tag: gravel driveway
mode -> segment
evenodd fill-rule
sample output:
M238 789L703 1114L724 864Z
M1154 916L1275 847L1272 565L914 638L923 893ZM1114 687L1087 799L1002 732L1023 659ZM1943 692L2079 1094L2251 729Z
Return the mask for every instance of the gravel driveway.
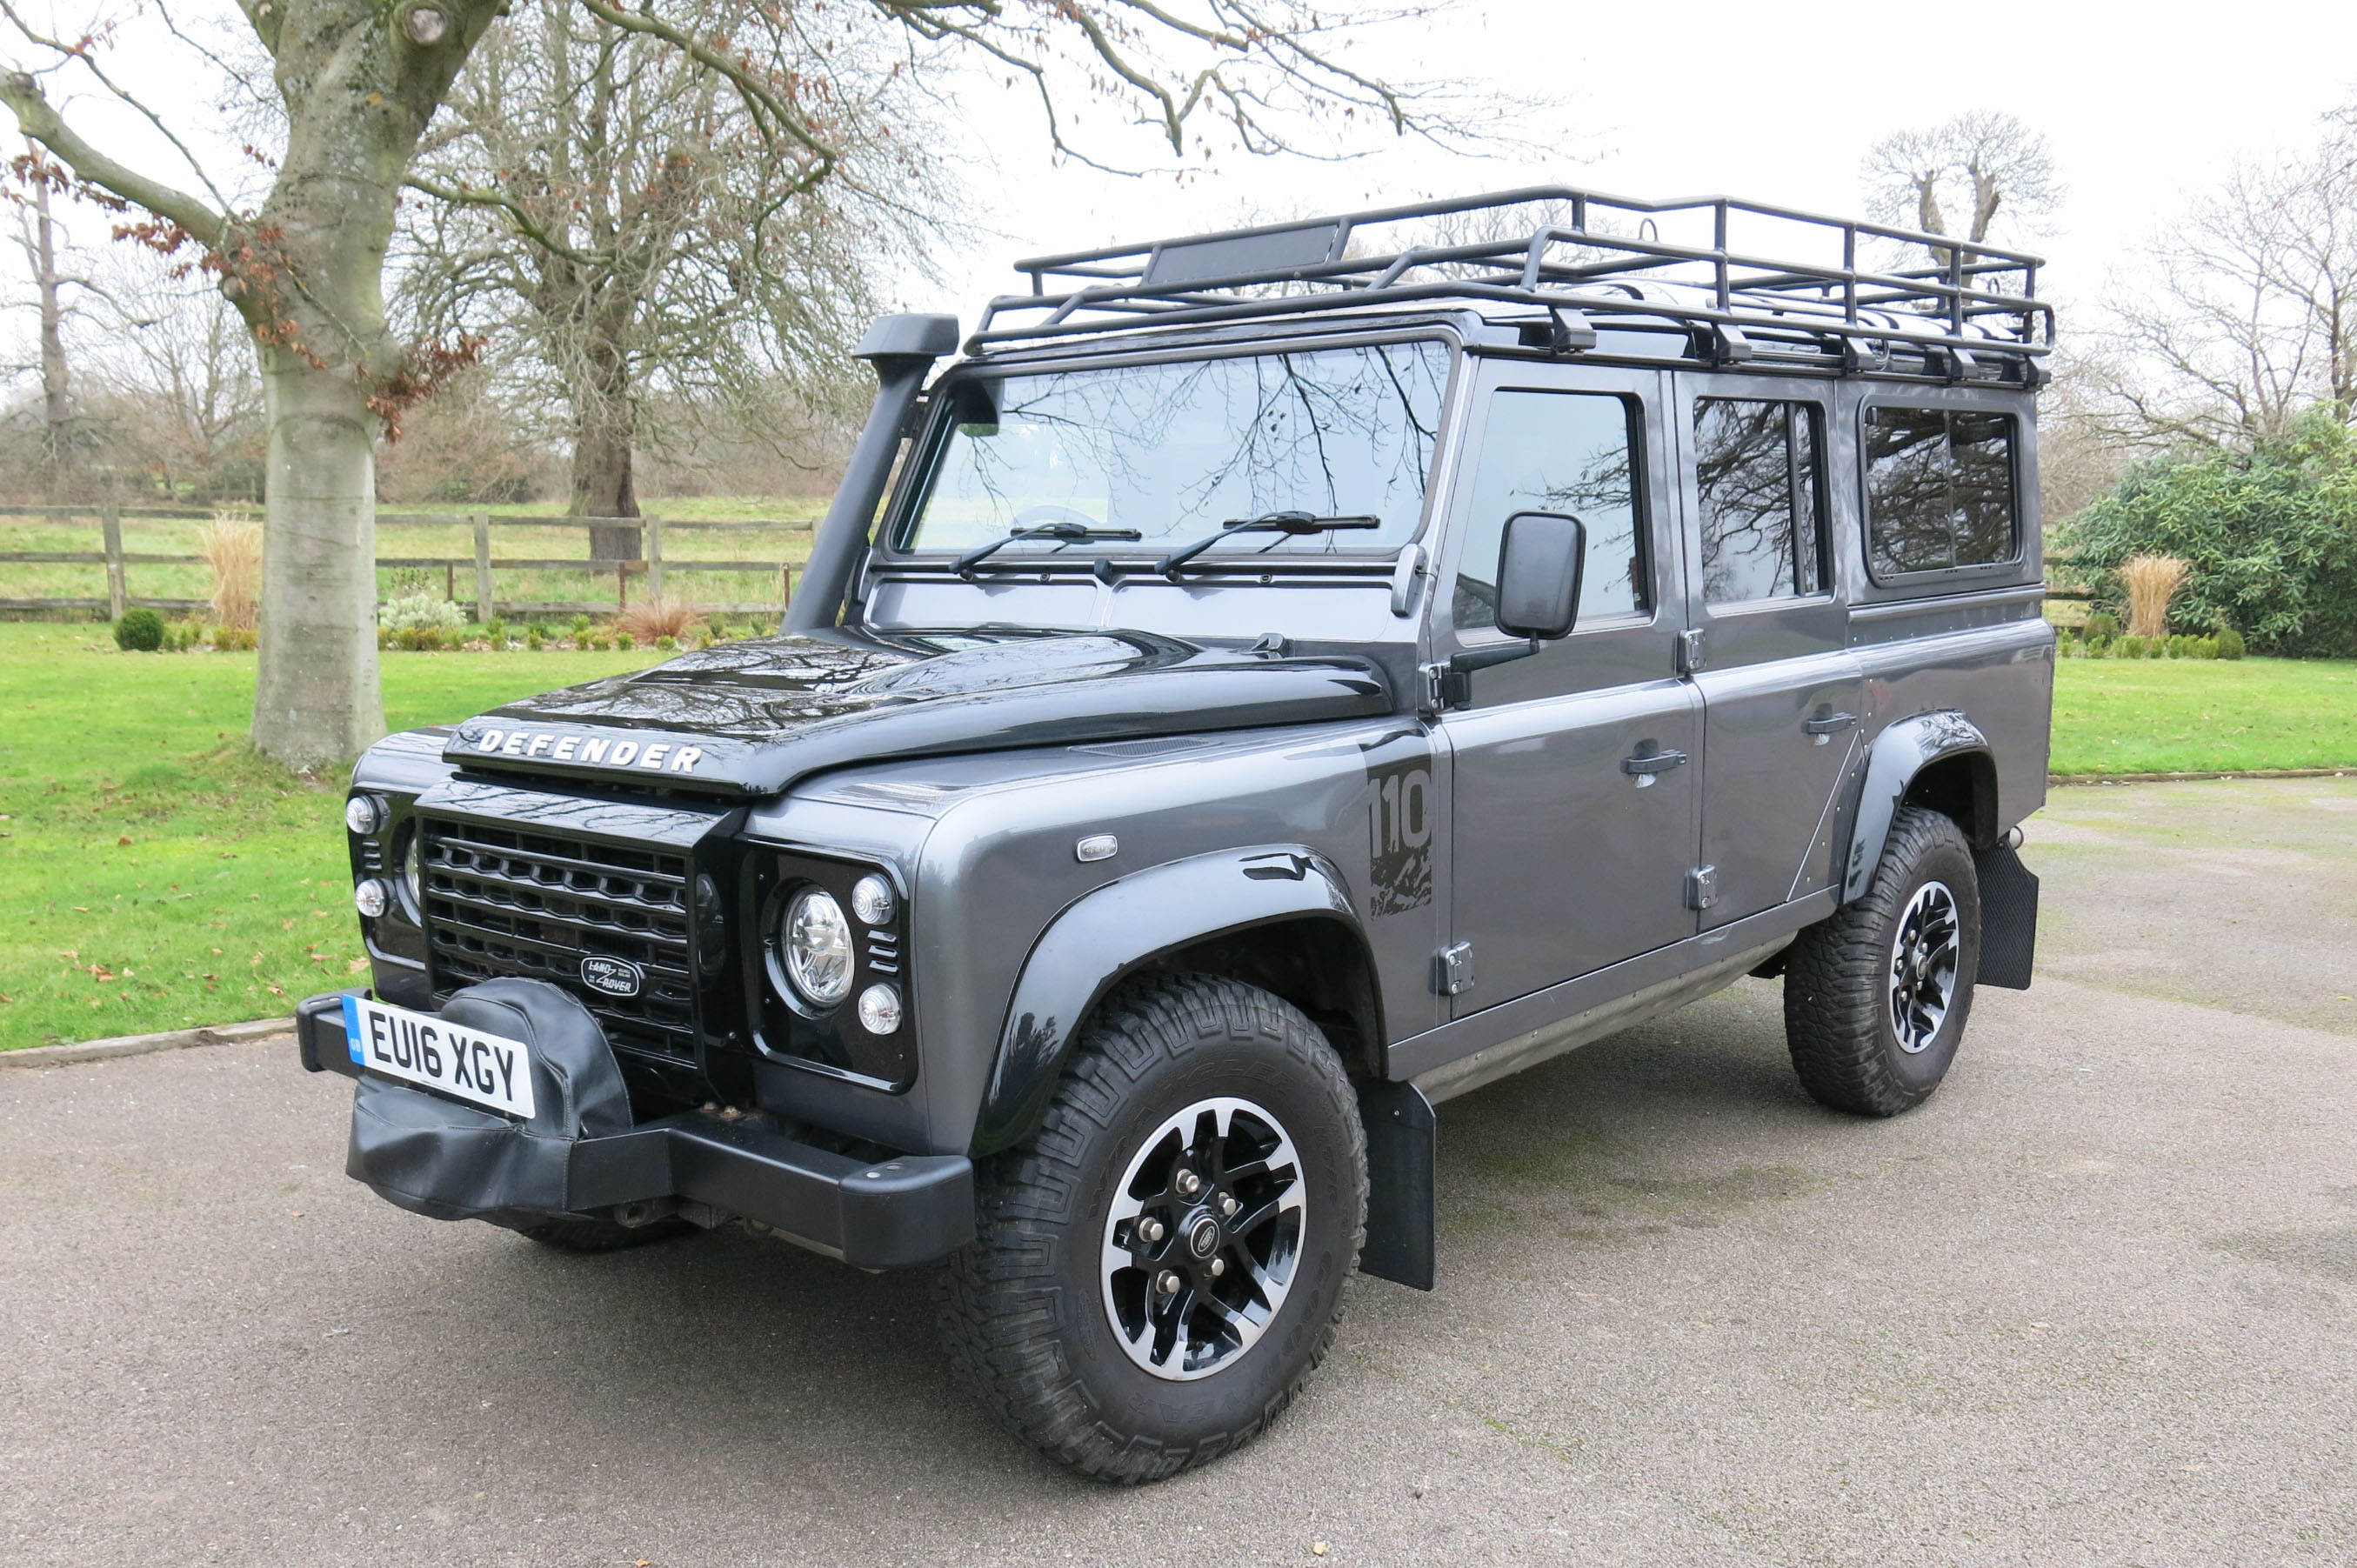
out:
M1873 1124L1816 1110L1791 1079L1771 986L1755 982L1443 1109L1441 1290L1356 1281L1336 1356L1269 1438L1211 1469L1134 1493L1070 1480L994 1428L952 1383L933 1347L922 1277L864 1276L777 1243L717 1234L600 1260L556 1256L489 1227L441 1225L391 1209L340 1174L349 1083L299 1072L289 1044L227 1047L0 1076L1 1535L27 1563L1340 1563L2344 1564L2357 1558L2357 787L2330 779L2059 790L2024 853L2048 881L2047 952L2035 991L1985 993L1949 1086L1919 1113Z

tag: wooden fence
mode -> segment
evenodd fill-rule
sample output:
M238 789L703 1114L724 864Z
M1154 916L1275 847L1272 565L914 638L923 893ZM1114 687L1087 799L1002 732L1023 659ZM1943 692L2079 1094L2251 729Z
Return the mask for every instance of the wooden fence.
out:
M683 521L648 516L628 519L589 518L494 517L485 511L444 514L379 511L377 528L467 528L472 532L472 553L465 557L385 555L380 536L378 569L442 569L447 598L472 605L479 622L507 615L596 614L628 607L635 577L651 597L664 597L673 575L700 573L776 574L779 597L770 602L705 604L703 609L720 614L776 613L791 598L794 563L780 561L714 560L665 555L665 535L691 532L811 532L816 520ZM125 551L123 537L124 521L210 521L216 513L207 509L97 506L0 505L0 524L97 528L102 538L98 551L0 551L0 564L68 564L104 566L106 597L0 597L0 611L102 610L113 620L135 605L167 611L207 608L207 600L136 596L129 590L131 567L202 565L201 555ZM634 559L601 563L585 556L566 558L494 557L490 547L493 529L587 529L629 528L638 532L643 554ZM501 571L554 571L614 575L613 601L539 601L500 598L494 578ZM461 597L462 575L472 597Z
M460 603L461 574L468 575L476 619L485 622L496 616L597 613L627 607L635 576L651 596L664 597L671 575L698 573L778 574L779 594L774 603L707 604L702 607L717 614L776 613L791 601L794 564L787 562L690 559L664 554L665 535L684 532L812 531L816 520L669 521L651 515L634 519L503 517L476 511L461 514L378 512L378 529L468 527L473 534L470 557L377 555L378 569L443 569L447 598ZM134 596L129 591L129 567L203 564L199 555L125 552L123 542L123 520L205 521L215 514L203 509L0 505L0 524L35 521L52 526L99 528L103 548L95 552L0 552L0 564L104 565L107 597L0 597L0 611L98 610L116 620L132 605L173 611L207 608L205 600ZM490 545L492 529L586 529L628 527L640 531L642 556L606 564L587 558L493 558ZM557 571L615 575L614 601L536 601L498 598L494 580L500 571ZM2081 602L2092 596L2083 587L2054 580L2059 566L2067 577L2072 557L2049 555L2048 598Z

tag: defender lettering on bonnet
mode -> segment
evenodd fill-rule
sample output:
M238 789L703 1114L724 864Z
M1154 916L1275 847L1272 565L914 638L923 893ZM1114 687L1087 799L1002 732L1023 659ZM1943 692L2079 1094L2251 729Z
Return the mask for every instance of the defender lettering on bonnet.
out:
M694 773L705 754L703 747L660 743L615 742L604 737L559 736L548 732L487 728L473 739L474 749L479 753L619 767L635 767L640 770Z

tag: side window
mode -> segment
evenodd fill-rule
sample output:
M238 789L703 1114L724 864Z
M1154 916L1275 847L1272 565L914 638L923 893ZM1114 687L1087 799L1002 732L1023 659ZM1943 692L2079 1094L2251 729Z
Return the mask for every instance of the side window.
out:
M1505 390L1492 394L1472 492L1470 520L1454 593L1453 618L1459 630L1495 626L1497 565L1505 519L1521 510L1560 511L1579 517L1587 528L1587 553L1579 612L1581 620L1650 608L1650 582L1635 466L1641 448L1636 402L1613 394Z
M1722 604L1817 594L1828 585L1816 404L1801 403L1700 399L1695 405L1696 478L1700 511L1702 583L1706 603Z
M1867 552L1869 564L1876 577L2007 562L2018 554L2013 420L2009 415L1975 411L1876 406L1866 411Z

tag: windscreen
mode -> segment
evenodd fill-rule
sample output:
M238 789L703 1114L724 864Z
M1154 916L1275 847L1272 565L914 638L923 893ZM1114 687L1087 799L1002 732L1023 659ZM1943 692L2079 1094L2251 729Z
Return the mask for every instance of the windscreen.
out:
M1007 545L998 558L1043 553L1171 549L1216 532L1225 524L1292 510L1318 517L1372 516L1379 526L1302 536L1254 532L1236 538L1233 550L1283 554L1390 552L1414 535L1421 516L1448 372L1449 350L1441 342L1419 341L1008 377L965 383L954 392L956 421L936 462L926 494L894 542L901 551L970 552L1020 530L1063 524L1092 530L1135 531L1136 542L1026 540Z

